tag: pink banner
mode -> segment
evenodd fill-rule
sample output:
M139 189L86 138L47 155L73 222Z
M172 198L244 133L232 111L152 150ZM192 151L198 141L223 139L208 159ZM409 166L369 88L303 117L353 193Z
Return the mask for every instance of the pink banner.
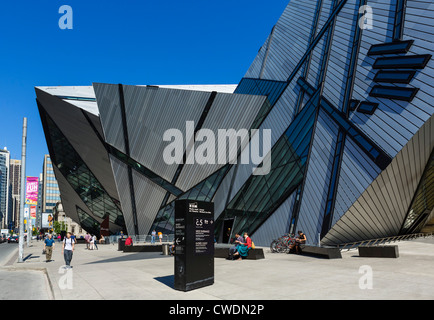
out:
M38 177L27 177L26 192L26 204L37 204L38 196Z

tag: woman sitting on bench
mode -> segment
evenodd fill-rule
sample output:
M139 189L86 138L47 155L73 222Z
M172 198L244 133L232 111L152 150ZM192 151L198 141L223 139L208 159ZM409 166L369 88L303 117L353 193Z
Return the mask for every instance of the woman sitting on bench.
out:
M244 236L245 243L239 244L237 247L237 252L233 255L235 258L238 257L240 258L236 259L237 260L241 260L247 257L248 255L249 250L252 248L252 241L247 232L246 233L245 231Z

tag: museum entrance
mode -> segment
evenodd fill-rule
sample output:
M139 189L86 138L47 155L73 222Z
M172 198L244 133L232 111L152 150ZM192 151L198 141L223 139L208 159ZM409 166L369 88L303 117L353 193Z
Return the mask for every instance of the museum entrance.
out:
M230 240L233 234L233 226L236 218L235 217L233 218L224 219L223 223L222 234L222 243L229 243Z

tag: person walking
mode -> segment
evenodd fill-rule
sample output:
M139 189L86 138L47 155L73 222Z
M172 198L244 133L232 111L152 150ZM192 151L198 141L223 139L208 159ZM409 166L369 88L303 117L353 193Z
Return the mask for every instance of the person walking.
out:
M93 235L93 240L92 238L94 246L96 249L97 250L98 250L97 241L98 243L96 235Z
M163 236L162 232L160 232L158 233L159 237L160 244L162 244L162 240Z
M54 246L55 242L53 238L52 240L52 236L50 233L47 238L44 241L44 246L43 250L45 251L46 257L46 262L49 262L53 260L51 260L53 249L54 251Z
M88 249L89 251L90 247L90 237L89 233L86 233L85 237L86 245L86 249Z
M72 237L71 239L71 234L69 231L63 241L63 245L62 252L63 253L66 266L66 268L73 268L70 265L72 258L73 253L75 244L75 241Z
M154 229L151 234L151 244L155 244L156 231Z

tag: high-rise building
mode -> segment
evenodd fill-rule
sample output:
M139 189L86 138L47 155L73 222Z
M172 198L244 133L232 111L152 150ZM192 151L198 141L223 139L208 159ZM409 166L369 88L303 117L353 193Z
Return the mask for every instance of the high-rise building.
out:
M1 224L2 228L9 228L9 222L12 221L11 213L12 209L11 197L10 190L11 192L9 175L10 157L10 153L5 146L5 148L0 150L0 170L2 173L0 182L1 188L0 186L1 191L0 196L0 208Z
M311 244L337 245L356 241L419 232L434 216L434 105L434 62L432 58L434 8L430 1L414 0L291 0L262 46L252 64L233 92L218 92L219 88L114 85L96 83L91 87L36 87L38 106L55 174L62 192L63 207L68 216L76 218L85 230L97 230L102 220L109 216L111 233L124 228L131 234L148 234L153 229L167 233L174 233L174 200L181 199L215 202L216 239L227 243L226 230L249 233L257 245L269 245L271 240L285 233L303 230ZM269 173L260 175L261 165L240 163L244 154L261 143L253 136L250 143L235 147L236 163L168 163L162 157L168 144L164 136L168 129L175 129L187 140L181 149L184 160L189 158L193 137L207 130L230 129L271 129L271 150L265 158L271 161ZM185 129L188 120L196 124L191 130Z
M16 229L18 227L20 206L21 183L21 160L10 159L9 177L12 190L12 220Z
M56 179L53 169L52 162L49 155L45 155L43 163L42 184L43 189L42 196L42 213L52 213L55 206L56 206L57 202L61 201L59 188Z

